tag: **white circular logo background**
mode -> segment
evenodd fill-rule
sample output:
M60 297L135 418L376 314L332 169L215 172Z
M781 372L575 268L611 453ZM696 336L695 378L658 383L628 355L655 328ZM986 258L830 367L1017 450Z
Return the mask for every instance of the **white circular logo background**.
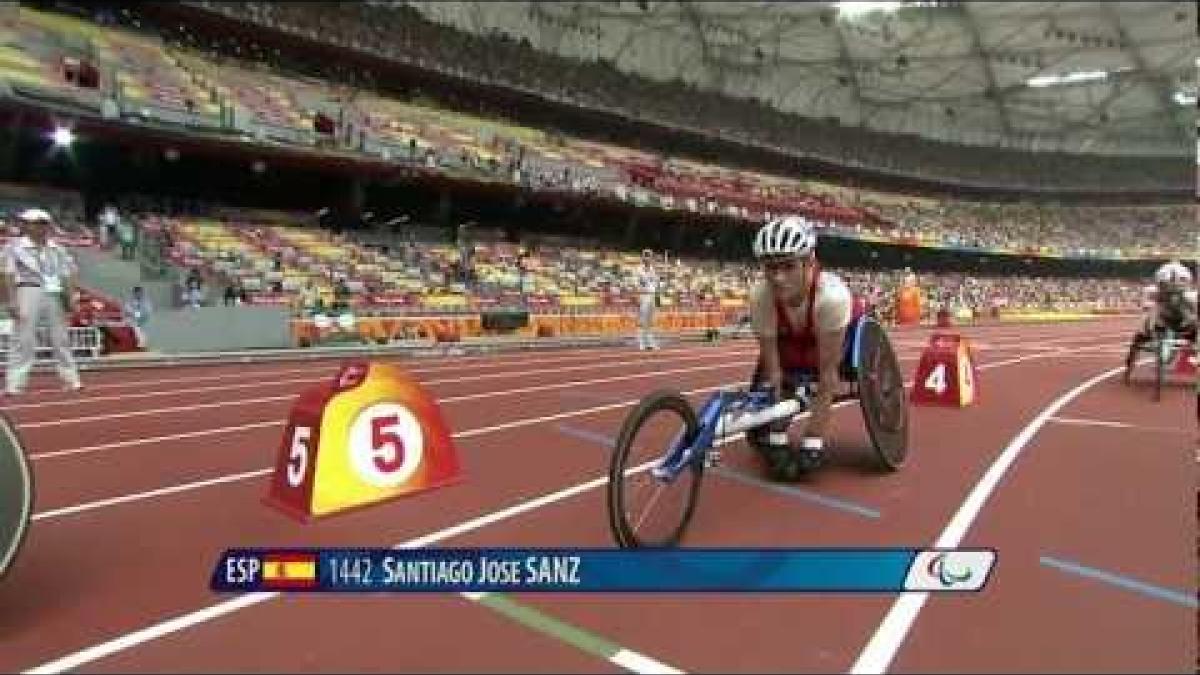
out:
M367 483L380 488L396 487L409 479L422 463L424 438L419 421L405 406L396 403L381 402L361 410L352 423L349 434L349 452L353 469ZM395 470L387 471L380 468L379 463L395 464L395 452L402 452L402 458ZM402 444L401 448L394 447L397 439Z

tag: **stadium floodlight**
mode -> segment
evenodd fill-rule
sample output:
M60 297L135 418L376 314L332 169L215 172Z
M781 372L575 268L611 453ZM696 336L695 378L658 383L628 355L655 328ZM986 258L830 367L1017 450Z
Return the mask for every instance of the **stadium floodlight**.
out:
M51 137L56 147L66 148L72 146L74 139L74 135L71 129L64 127L57 127L52 133Z
M1030 78L1025 82L1028 87L1036 88L1095 81L1101 81L1107 79L1110 74L1108 71L1078 71L1061 75L1043 75Z
M840 16L851 18L857 17L874 12L893 12L901 8L905 3L897 1L847 1L845 2L835 2L834 4L838 11Z
M874 13L892 13L902 9L937 7L943 3L934 1L912 0L904 1L855 1L833 2L834 6L842 18L853 19Z

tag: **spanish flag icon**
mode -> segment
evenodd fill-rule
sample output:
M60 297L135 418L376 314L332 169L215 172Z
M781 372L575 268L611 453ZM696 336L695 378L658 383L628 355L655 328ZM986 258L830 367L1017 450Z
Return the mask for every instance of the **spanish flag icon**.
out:
M317 558L314 554L302 553L280 552L267 554L263 558L263 588L268 589L292 590L297 589L309 589L317 587Z

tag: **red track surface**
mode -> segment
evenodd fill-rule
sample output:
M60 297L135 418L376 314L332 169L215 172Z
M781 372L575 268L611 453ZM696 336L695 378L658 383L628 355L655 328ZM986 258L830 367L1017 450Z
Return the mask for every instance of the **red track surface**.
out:
M89 671L620 671L617 665L516 623L460 596L287 596L238 607L207 589L211 567L224 548L287 545L392 546L605 475L609 451L587 435L614 436L632 400L655 388L697 389L742 381L750 371L753 344L745 341L648 353L611 349L409 362L410 370L436 394L454 431L480 430L458 438L465 483L302 526L261 504L289 406L299 391L334 372L332 363L133 370L90 374L83 396L60 393L48 375L37 381L45 388L6 405L30 453L37 482L36 516L25 547L0 589L0 671L17 671L47 664ZM1117 374L1083 391L1033 434L966 532L962 545L996 548L1000 562L983 594L931 596L897 644L891 671L1194 671L1196 664L1196 608L1047 566L1045 555L1196 596L1195 385L1178 383L1156 404L1145 387L1126 388ZM707 479L687 544L711 546L932 546L978 481L1010 442L1048 406L1079 384L1120 364L1132 325L1116 320L1091 323L963 329L979 346L981 399L967 409L913 407L911 462L898 474L880 475L861 468L869 448L856 405L835 412L833 464L798 487L876 510L874 519L716 475ZM515 600L662 663L687 671L846 671L852 667L896 601L896 596L530 595ZM439 546L610 546L602 488L594 488L434 543ZM929 331L893 333L908 377ZM726 448L727 468L758 472L757 462L739 442ZM221 481L146 495L147 491L225 478ZM1098 426L1080 421L1121 422L1132 426ZM101 644L74 661L56 661ZM139 633L178 616L182 622ZM213 605L213 617L194 614Z

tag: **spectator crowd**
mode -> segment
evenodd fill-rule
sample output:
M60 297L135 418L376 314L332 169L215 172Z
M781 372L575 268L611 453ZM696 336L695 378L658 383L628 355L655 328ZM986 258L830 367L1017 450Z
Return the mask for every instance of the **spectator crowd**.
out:
M1028 188L1079 187L1119 190L1190 186L1194 181L1194 166L1177 158L1141 158L1138 171L1130 171L1130 158L1086 157L1044 152L1032 164L1022 152L934 143L904 135L871 132L782 112L763 103L698 89L683 81L661 82L620 71L609 60L584 61L564 58L535 50L529 43L499 32L476 36L432 21L406 3L331 3L216 2L205 0L191 4L216 12L351 49L490 84L501 84L595 108L617 111L628 116L848 164L903 171L931 178ZM368 71L359 70L353 77L362 78Z

